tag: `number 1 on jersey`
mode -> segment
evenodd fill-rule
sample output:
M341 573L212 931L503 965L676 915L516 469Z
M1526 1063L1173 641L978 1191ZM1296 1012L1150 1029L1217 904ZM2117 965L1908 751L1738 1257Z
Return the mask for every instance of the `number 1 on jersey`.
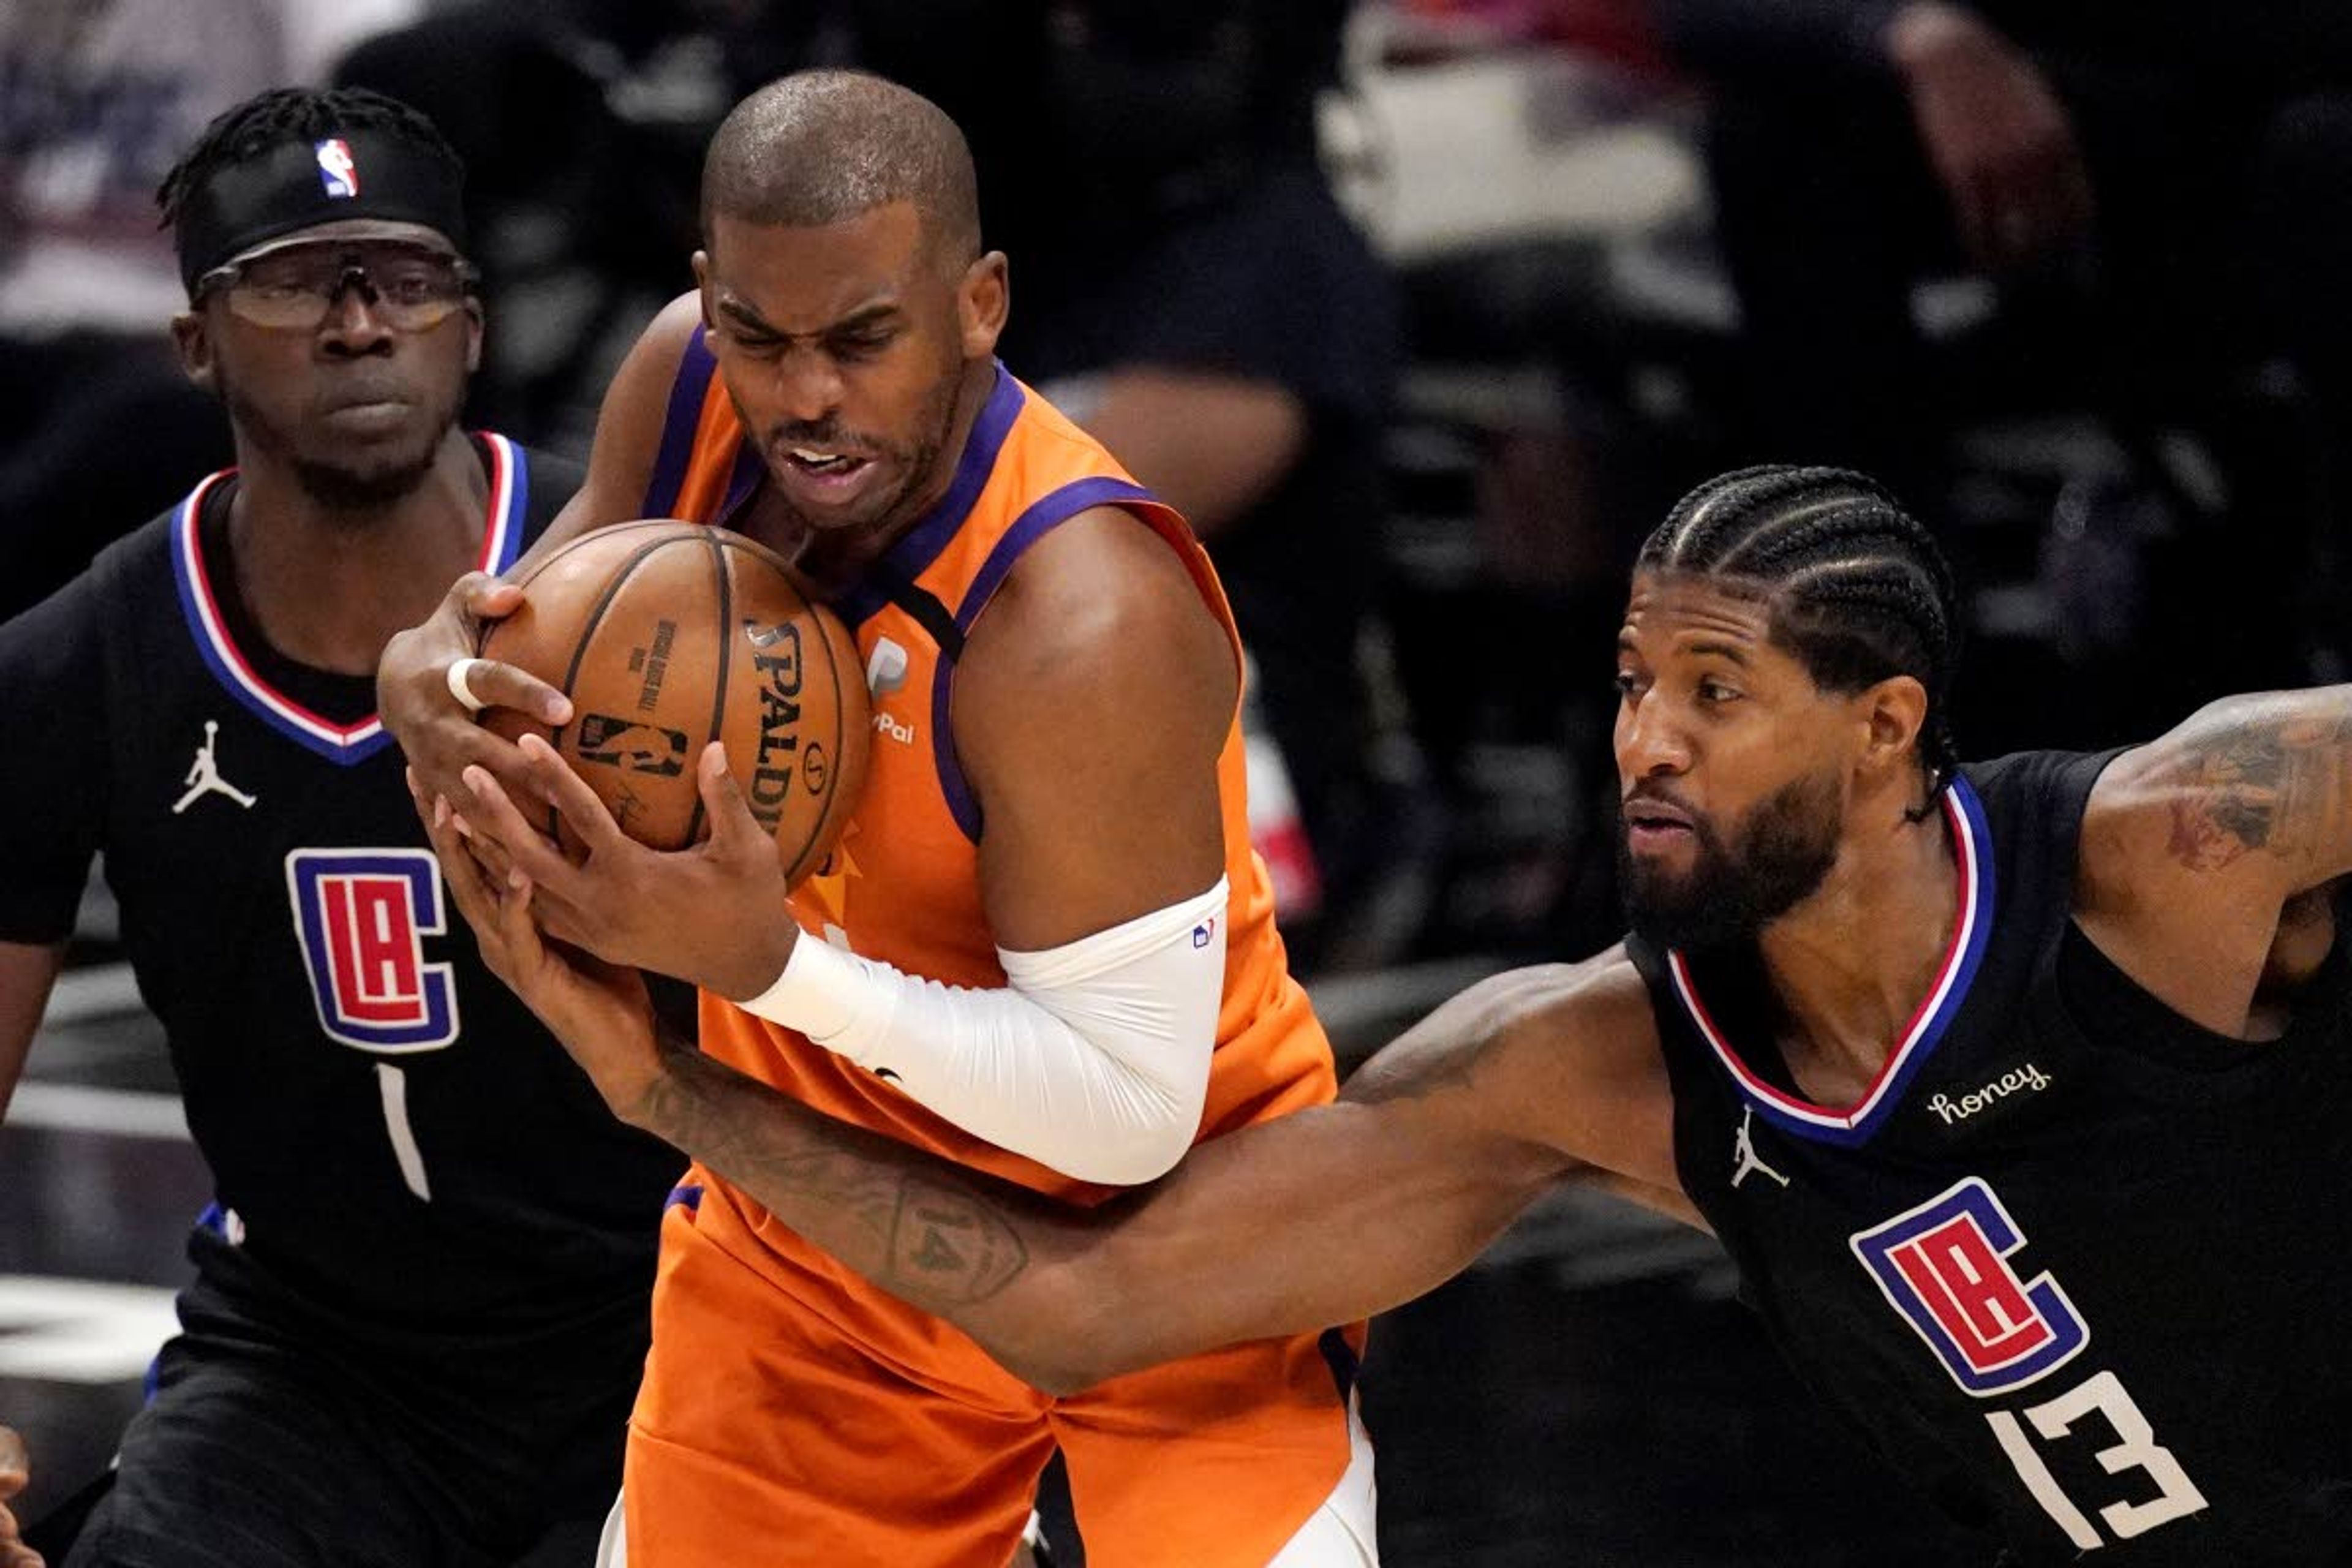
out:
M438 866L430 852L408 848L293 850L286 861L289 900L320 1027L331 1041L382 1058L445 1049L458 1037L459 1021L451 964L426 963L422 941L446 929ZM379 1059L374 1068L386 1130L404 1184L419 1200L431 1201L429 1184L407 1110L407 1075L394 1062Z

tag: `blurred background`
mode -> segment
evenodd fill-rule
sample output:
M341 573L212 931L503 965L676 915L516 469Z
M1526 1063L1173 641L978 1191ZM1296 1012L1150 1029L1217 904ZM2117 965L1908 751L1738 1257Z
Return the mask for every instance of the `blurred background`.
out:
M0 13L0 616L31 605L227 458L226 424L172 365L162 327L183 301L151 198L160 174L216 110L280 80L362 82L417 103L462 152L491 334L470 417L536 444L583 454L604 380L657 305L688 287L701 145L743 91L802 65L862 64L924 90L963 124L978 157L989 243L1012 256L1015 306L1003 356L1191 516L1217 559L1253 654L1253 813L1298 964L1351 1060L1467 979L1518 961L1580 957L1614 940L1612 646L1633 546L1691 483L1748 461L1845 462L1879 476L1936 528L1961 571L1970 616L1955 726L1965 754L2146 737L2221 692L2343 679L2346 488L2337 471L2352 362L2352 11L2286 0L12 0ZM1762 1344L1712 1243L1580 1196L1534 1214L1464 1279L1379 1326L1368 1384L1391 1565L1982 1563L1806 1399ZM179 1240L205 1188L95 885L69 972L0 1143L0 1413L33 1443L37 1505L101 1467L168 1318Z

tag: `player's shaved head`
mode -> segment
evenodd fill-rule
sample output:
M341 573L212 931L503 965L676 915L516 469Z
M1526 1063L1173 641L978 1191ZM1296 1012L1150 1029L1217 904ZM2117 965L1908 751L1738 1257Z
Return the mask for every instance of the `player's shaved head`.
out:
M839 223L899 200L914 205L936 255L958 267L980 255L981 235L975 173L968 145L955 122L928 99L882 78L852 70L801 72L769 84L739 103L717 130L706 153L701 187L701 221L706 249L711 247L718 216L766 226L816 227Z

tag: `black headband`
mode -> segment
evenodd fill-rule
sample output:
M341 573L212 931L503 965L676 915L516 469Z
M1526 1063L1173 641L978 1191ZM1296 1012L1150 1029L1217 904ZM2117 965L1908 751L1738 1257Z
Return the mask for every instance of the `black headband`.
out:
M176 241L181 275L193 298L198 279L257 245L313 226L350 219L405 222L436 230L462 253L465 240L461 200L462 171L450 160L432 155L399 135L357 129L325 138L283 142L251 159L223 167L186 197L176 220Z

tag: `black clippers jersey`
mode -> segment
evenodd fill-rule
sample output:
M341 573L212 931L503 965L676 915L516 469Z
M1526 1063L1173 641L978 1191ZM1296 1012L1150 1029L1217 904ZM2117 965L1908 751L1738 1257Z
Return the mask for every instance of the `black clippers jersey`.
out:
M1999 1534L2024 1563L2097 1562L2223 1568L2352 1562L2352 1336L2340 1320L2352 1296L2352 1062L2347 1056L2347 963L2331 955L2283 1040L2253 1046L2215 1037L2172 1014L2117 971L2072 923L2072 891L2083 805L2106 757L2029 752L1966 770L1945 803L1962 876L1962 918L1935 987L1868 1093L1851 1108L1818 1107L1795 1091L1773 1039L1752 952L1699 962L1632 943L1650 989L1674 1089L1680 1181L1739 1264L1745 1291L1799 1373L1947 1510Z
M193 1132L215 1175L230 1250L199 1247L208 1271L231 1270L243 1287L275 1284L342 1335L402 1343L522 1342L600 1321L644 1326L661 1204L683 1161L667 1147L613 1121L586 1079L482 962L442 882L405 788L403 757L372 713L338 722L297 698L301 674L257 644L224 582L218 539L231 475L213 475L176 508L100 555L88 580L75 634L96 638L95 716L104 736L88 825L121 910L122 937L145 1000L165 1026ZM491 484L481 565L501 571L553 517L577 472L526 455L502 437L477 440ZM310 684L347 691L358 679L310 671Z

